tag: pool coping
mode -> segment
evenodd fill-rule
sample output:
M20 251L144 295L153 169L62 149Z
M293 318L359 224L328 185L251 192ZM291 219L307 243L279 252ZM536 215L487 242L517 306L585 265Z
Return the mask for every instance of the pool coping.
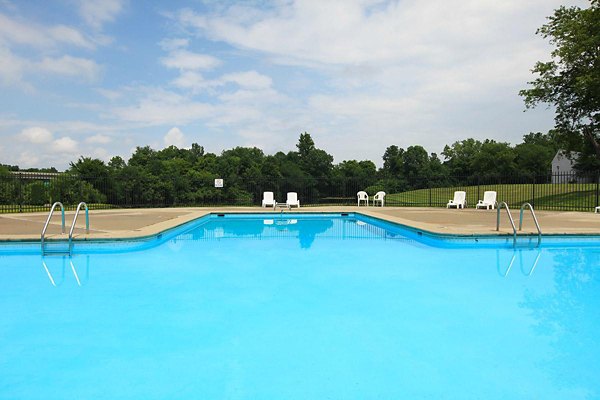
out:
M359 215L377 220L384 223L389 223L404 229L433 238L442 239L495 239L512 239L514 236L512 232L484 233L473 233L439 232L397 221L394 217L375 213L368 210L327 210L295 209L286 212L274 211L267 209L258 210L238 209L229 208L218 211L210 210L194 211L186 215L178 216L172 219L147 226L140 229L132 230L119 236L101 235L84 236L79 234L73 236L73 243L140 242L158 239L163 235L208 216L221 214L270 215L307 214L329 214L333 215L348 214ZM600 238L600 233L579 232L581 233L552 233L542 234L542 238ZM2 238L0 244L36 244L40 243L39 237L24 237ZM64 235L59 236L55 235L45 238L46 242L58 243L67 241ZM538 237L538 233L528 232L517 233L518 238L529 239Z

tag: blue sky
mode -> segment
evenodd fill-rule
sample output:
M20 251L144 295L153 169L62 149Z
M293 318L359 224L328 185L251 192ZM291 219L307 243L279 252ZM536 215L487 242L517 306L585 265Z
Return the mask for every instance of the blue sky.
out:
M30 167L53 166L62 169L82 155L108 160L115 154L127 159L136 146L150 145L157 150L171 144L187 148L195 141L213 153L237 146L258 146L268 153L293 150L300 133L309 131L318 146L334 155L336 163L346 159L371 159L379 165L385 148L393 143L402 147L418 144L438 154L445 144L470 137L518 143L529 131L547 131L553 124L553 111L542 108L525 112L522 100L517 94L533 76L529 72L535 61L549 58L549 44L533 33L560 4L586 6L586 1L528 0L402 0L398 1L358 0L193 1L73 0L20 1L0 0L0 163Z

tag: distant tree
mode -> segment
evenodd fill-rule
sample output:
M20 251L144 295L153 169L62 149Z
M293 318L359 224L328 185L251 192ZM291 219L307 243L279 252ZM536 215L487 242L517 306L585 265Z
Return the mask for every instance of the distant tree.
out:
M104 178L108 177L109 173L109 169L103 161L99 159L95 159L88 157L81 156L76 162L70 162L70 171L82 177L91 178Z
M298 164L304 172L314 179L325 179L329 178L333 167L333 156L332 156L323 150L316 148L313 140L307 132L301 134L297 146L298 152Z
M20 171L25 172L44 172L55 173L60 172L54 167L46 167L44 168L32 168L20 169ZM18 168L17 166L17 170L19 170Z
M555 135L552 131L546 135L540 132L525 134L522 142L514 147L515 155L515 162L518 171L525 174L534 175L539 177L544 176L548 176L551 170L551 162L556 153L559 149L559 145L556 139Z
M18 200L18 186L19 188L18 182L14 175L11 174L10 166L2 165L0 167L0 204L17 204Z
M484 176L511 176L516 173L515 154L514 149L507 143L486 139L481 145L480 149L473 157L471 165L473 174L479 177Z
M402 169L403 175L407 178L413 179L417 178L426 179L429 175L430 172L429 167L429 157L427 151L421 146L418 145L414 146L409 146L404 153L402 159Z
M266 184L277 182L281 180L283 176L281 170L281 162L274 156L266 156L262 164L261 169L261 176L263 180L263 185L268 185Z
M481 151L482 145L480 141L471 138L456 142L449 146L447 144L441 154L445 157L445 164L448 168L450 174L454 176L470 176L474 173L473 161L476 155Z
M18 165L12 165L4 164L0 164L0 171L4 169L4 170L9 171L19 171L19 169Z
M519 91L523 97L527 108L535 107L540 103L552 104L556 108L555 117L556 130L561 136L581 138L591 147L596 158L600 161L600 0L591 0L589 8L571 7L561 6L548 18L548 22L538 29L537 33L554 45L550 61L536 63L532 71L539 76L528 84L532 87Z
M387 147L383 155L383 162L382 174L387 177L397 177L401 173L403 160L404 149L400 148L396 145L392 145Z
M264 158L264 154L262 150L255 147L237 147L222 152L219 163L219 170L224 178L229 179L232 183L237 182L251 185L255 185L259 182L261 173L261 168Z
M187 151L188 159L190 162L194 163L198 161L199 159L203 157L205 152L204 147L196 143L192 143L192 144L191 148Z
M311 152L315 150L315 144L311 136L307 132L303 132L300 136L299 140L296 146L297 147L300 158L307 158Z
M112 157L108 164L109 169L114 170L118 170L124 168L126 165L126 163L121 156L115 156L113 157Z
M156 151L149 146L144 146L142 147L138 146L128 161L128 165L133 166L137 166L156 175L160 174L161 165Z

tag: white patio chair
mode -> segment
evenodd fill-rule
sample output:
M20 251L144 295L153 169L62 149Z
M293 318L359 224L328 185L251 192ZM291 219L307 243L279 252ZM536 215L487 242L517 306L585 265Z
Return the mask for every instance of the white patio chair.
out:
M384 205L384 200L386 193L382 191L378 191L373 198L373 206L374 206L378 203L380 203L382 208Z
M360 206L361 201L365 202L368 207L369 203L369 199L368 194L364 191L359 191L357 194L358 202L358 206Z
M275 201L273 192L264 192L263 194L262 207L275 207L276 202Z
M464 191L455 191L454 194L454 199L448 201L447 208L458 208L456 209L462 208L464 209L466 205L466 192Z
M288 192L287 195L286 205L290 208L294 206L299 208L300 207L300 203L297 197L297 193L295 192Z
M495 209L496 204L497 192L495 191L485 191L484 193L483 200L479 200L477 204L476 205L476 209Z
M595 207L595 213L600 213L600 206L596 206L598 207Z

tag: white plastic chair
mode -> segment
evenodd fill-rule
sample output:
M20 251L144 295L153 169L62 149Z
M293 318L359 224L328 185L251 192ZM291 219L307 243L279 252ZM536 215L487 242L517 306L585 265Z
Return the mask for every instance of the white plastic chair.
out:
M596 206L598 207L595 207L595 213L600 213L600 206Z
M288 192L287 195L286 205L291 208L291 207L295 206L299 208L300 207L300 203L297 197L297 193L295 192Z
M380 203L382 208L384 205L384 200L386 193L382 191L378 191L373 198L373 206L374 206L378 203Z
M466 205L466 192L464 191L455 191L454 194L454 199L450 200L447 205L447 208L458 208L456 209L462 208L464 209Z
M487 209L495 209L496 204L497 192L495 191L485 191L484 193L483 200L479 200L477 204L476 205L476 209L484 208Z
M369 199L368 194L364 191L359 191L357 194L358 202L358 206L360 206L361 201L365 202L368 207L369 203Z
M262 207L267 207L267 206L271 207L275 207L275 203L274 196L273 192L264 192L263 194Z

